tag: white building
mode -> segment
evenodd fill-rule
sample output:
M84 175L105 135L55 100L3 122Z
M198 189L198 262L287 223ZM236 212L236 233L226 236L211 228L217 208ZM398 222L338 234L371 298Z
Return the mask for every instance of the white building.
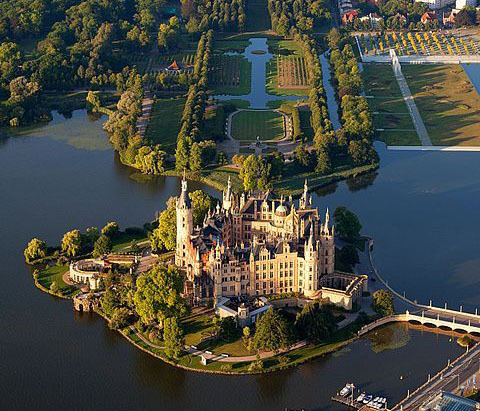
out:
M467 6L469 6L476 7L477 3L477 1L475 0L456 0L456 9L460 9L460 10Z
M436 10L441 9L450 5L455 4L456 0L414 0L417 2L421 2L427 4L430 9L432 10ZM469 0L464 0L467 1L471 1Z

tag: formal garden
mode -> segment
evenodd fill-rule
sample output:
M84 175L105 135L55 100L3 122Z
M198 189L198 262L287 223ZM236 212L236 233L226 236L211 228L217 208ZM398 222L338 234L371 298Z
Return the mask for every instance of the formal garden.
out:
M447 32L437 32L391 31L384 34L371 33L363 34L356 36L363 53L368 56L373 55L388 55L391 48L395 49L396 53L401 56L418 55L430 56L441 55L449 56L458 55L477 55L480 51L480 44L477 39L473 37L459 36L455 34Z
M420 143L408 109L404 100L390 64L363 64L363 70L362 75L365 87L365 92L368 97L367 101L373 114L374 125L376 129L377 138L389 145L419 145Z

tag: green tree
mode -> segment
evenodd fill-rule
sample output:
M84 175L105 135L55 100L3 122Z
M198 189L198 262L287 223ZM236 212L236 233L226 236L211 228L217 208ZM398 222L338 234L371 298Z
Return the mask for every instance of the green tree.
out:
M118 236L120 231L119 232L119 227L118 223L114 222L109 222L103 227L101 231L102 235L104 235L112 239Z
M107 254L112 250L112 246L110 238L107 235L103 234L95 241L94 246L93 257L97 258L103 255Z
M66 255L70 257L74 257L78 255L81 250L82 244L82 237L80 232L77 228L64 234L61 243L61 249Z
M353 243L360 237L360 233L362 226L358 218L354 213L350 211L344 206L340 206L336 208L333 217L335 222L337 234L342 238L349 242Z
M99 96L97 92L89 91L86 97L87 109L91 111L98 111L98 110L101 106L101 102Z
M120 303L119 299L117 295L114 290L110 287L109 286L103 295L100 300L101 307L104 313L109 317L110 317L114 314L115 310L119 307Z
M152 233L149 238L151 243L152 249L156 254L164 250L173 250L176 245L176 199L172 197L167 202L167 209L161 212L158 219L158 227Z
M165 353L169 358L178 359L182 350L184 346L184 342L183 333L178 320L176 317L170 317L165 319L164 324L164 331Z
M394 299L391 293L386 290L382 289L374 292L372 296L373 298L373 306L374 310L384 316L393 315L394 313Z
M46 257L47 247L45 242L37 238L33 238L28 244L24 252L25 260L29 264L35 260Z
M280 349L289 347L291 334L290 333L289 326L285 318L271 307L256 323L256 330L254 338L255 346L258 350L269 351L273 351L277 353Z
M125 328L128 324L128 320L130 316L130 312L129 312L128 308L124 307L114 308L113 312L109 325L110 329L118 329Z
M331 165L330 155L328 154L327 150L323 149L317 152L317 165L315 170L317 173L324 174L330 173L332 168Z
M243 182L244 190L246 191L253 190L257 188L258 179L259 175L259 160L256 155L251 155L244 159L240 173L240 178Z
M238 330L236 322L234 318L235 317L226 317L221 320L220 325L220 336L225 340L230 341L234 339L237 335L238 334Z
M330 337L333 332L336 328L335 318L330 310L322 308L318 303L304 306L301 312L296 315L295 325L298 335L311 341L317 343Z
M99 237L100 236L98 227L91 227L86 229L86 237L90 245L93 245L95 242Z
M136 291L134 297L135 308L143 323L148 324L156 320L162 326L165 319L169 317L181 317L187 313L188 309L188 305L181 295L184 283L183 276L179 270L173 266L168 267L160 266L156 266L150 271L138 277L136 283Z
M193 221L195 226L202 226L205 216L211 208L216 205L217 201L213 199L210 195L201 190L197 190L190 193L189 194L192 203L193 211Z

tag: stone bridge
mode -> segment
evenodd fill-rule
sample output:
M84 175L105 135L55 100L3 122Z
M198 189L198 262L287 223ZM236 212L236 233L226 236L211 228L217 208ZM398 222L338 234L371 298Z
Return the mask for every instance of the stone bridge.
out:
M397 314L381 318L371 323L366 325L359 331L359 335L363 335L376 328L389 323L400 322L405 322L418 323L428 327L435 327L463 333L467 333L480 338L480 315L432 307L427 307L413 312L407 310L404 314Z

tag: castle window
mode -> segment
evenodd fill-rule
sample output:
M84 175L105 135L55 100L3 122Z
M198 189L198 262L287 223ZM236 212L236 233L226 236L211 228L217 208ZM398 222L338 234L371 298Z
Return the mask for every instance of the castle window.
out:
M283 281L280 281L280 288L283 288Z
M293 268L293 262L290 262L290 268Z
M270 288L273 288L273 281L270 281Z
M280 263L280 269L283 269L283 263Z
M266 289L267 284L265 281L263 284L263 289Z
M328 264L328 258L325 259L325 264Z
M256 283L256 290L259 290L259 283ZM257 293L258 295L258 292Z
M270 278L273 278L273 272L270 272Z
M266 275L267 274L263 273L263 277L261 277L265 280L266 279Z
M263 270L266 270L266 264L263 264Z
M235 289L235 287L234 286L230 286L230 291L234 291Z
M274 268L274 266L272 262L270 265L270 269L273 270Z
M227 292L227 287L222 287L222 291L225 292Z

